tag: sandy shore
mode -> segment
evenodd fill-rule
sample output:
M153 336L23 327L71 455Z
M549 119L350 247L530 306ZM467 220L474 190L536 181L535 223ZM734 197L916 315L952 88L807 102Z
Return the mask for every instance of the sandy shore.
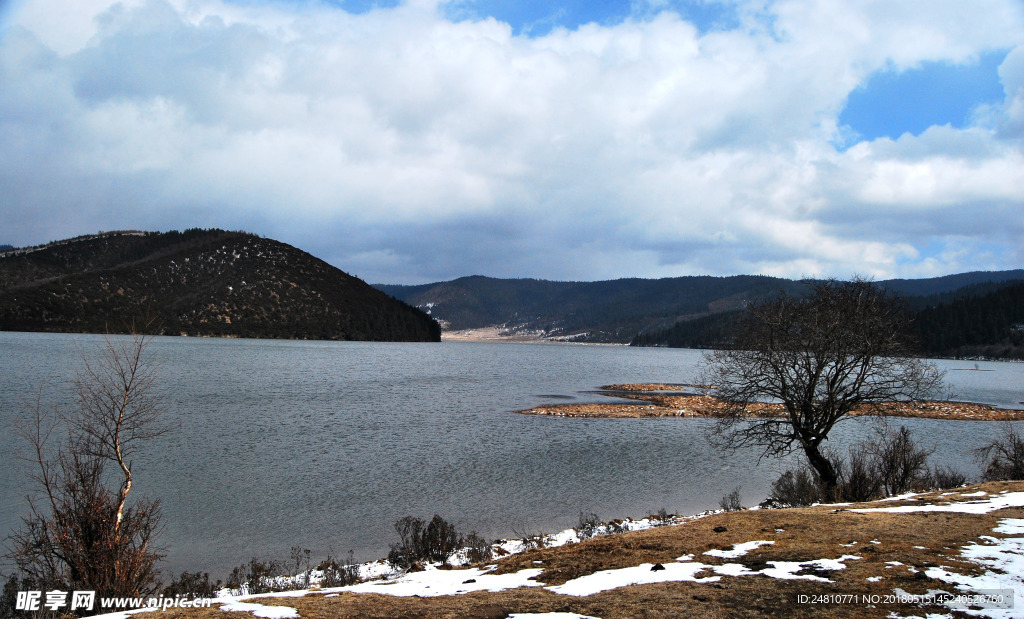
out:
M692 393L694 386L658 384L617 384L602 387L603 395L637 400L638 404L610 403L561 404L541 406L519 412L524 414L569 417L609 418L690 417L716 417L724 406L721 401L711 396ZM914 403L892 403L883 407L883 414L898 417L912 417L957 420L996 421L1024 420L1024 411L997 408L983 404L938 401ZM750 416L780 416L784 414L780 405L753 405L750 410ZM877 415L878 411L872 407L854 411L853 415Z
M483 328L452 331L442 331L442 341L474 341L497 342L521 342L538 343L548 341L536 335L528 334L515 334L511 335L500 329L495 327L487 327Z
M485 327L474 329L443 331L441 337L442 341L463 341L486 342L519 343L570 344L593 346L625 346L625 344L586 342L577 341L579 336L570 335L566 336L544 337L538 332L512 332L496 327Z

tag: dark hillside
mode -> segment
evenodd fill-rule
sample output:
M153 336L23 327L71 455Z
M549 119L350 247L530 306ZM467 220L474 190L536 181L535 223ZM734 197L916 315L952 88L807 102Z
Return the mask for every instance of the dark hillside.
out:
M719 349L732 347L732 332L735 320L741 314L738 310L709 315L689 320L680 321L669 327L641 332L630 341L631 346L656 346L676 348Z
M995 289L1016 281L1024 281L1024 270L1016 270L987 272L971 272L924 279L903 279L885 280L878 283L892 291L907 297L927 297L935 295L941 296L973 287Z
M245 233L216 230L192 230L167 233L126 232L84 237L0 255L0 330L78 332L122 332L128 323L154 317L161 334L383 341L438 341L441 334L438 325L424 313L390 297L334 267L289 245Z
M907 311L912 315L921 354L933 357L1009 358L1024 359L1024 282L1006 281L970 284L961 289L927 296L906 298ZM640 332L630 343L637 346L661 346L691 348L721 348L730 346L730 334L738 312L724 312L694 319L680 321L668 327Z
M972 357L1024 359L1024 281L989 293L983 296L966 297L949 303L928 308L917 313L916 324L924 352L929 355L953 357Z
M500 325L513 332L533 332L543 336L595 342L628 342L638 331L670 325L682 320L740 308L744 303L782 290L797 291L802 287L799 283L765 276L744 276L722 277L700 276L658 279L626 279L592 282L559 282L530 279L501 279L473 276L440 283L412 286L377 285L381 290L428 311L449 329L458 330Z

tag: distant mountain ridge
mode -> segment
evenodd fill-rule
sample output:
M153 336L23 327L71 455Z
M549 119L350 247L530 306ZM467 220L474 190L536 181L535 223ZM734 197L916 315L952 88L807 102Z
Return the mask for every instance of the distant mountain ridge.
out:
M976 286L995 287L1014 281L1024 281L1024 269L1000 271L978 271L921 279L894 279L878 281L878 284L908 297L927 297L946 294Z
M135 231L108 232L0 253L0 331L123 332L130 322L153 320L161 334L180 335L387 341L439 341L440 329L436 322L420 310L392 298L352 276L290 245L242 232L196 229L163 233Z
M593 282L559 282L531 279L499 279L477 276L416 286L376 285L380 290L429 312L449 331L495 327L509 334L531 334L544 339L590 342L632 343L639 345L710 347L724 343L730 314L739 311L746 303L781 293L800 294L807 289L804 282L772 277L743 275L728 277L697 276L659 279L627 279ZM968 299L979 298L1024 280L1024 270L991 272L973 272L919 280L891 279L876 283L904 296L911 311L918 312Z
M430 312L446 329L459 330L498 326L511 333L530 333L549 339L566 339L574 341L626 343L642 329L742 307L744 303L779 290L796 291L801 287L797 282L764 276L741 276L723 277L699 276L659 279L627 279L591 282L559 282L531 279L498 279L480 276L471 276L450 281L416 286L375 285L396 298Z

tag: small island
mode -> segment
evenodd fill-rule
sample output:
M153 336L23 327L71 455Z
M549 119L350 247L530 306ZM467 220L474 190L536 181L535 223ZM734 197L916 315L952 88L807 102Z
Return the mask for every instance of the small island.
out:
M544 405L517 412L524 414L565 417L598 418L704 417L715 418L724 405L717 397L698 392L708 390L697 385L674 385L659 383L626 383L601 386L600 395L624 399L636 400L637 404L619 403L581 403ZM926 402L893 402L882 407L881 414L896 417L908 417L968 421L1009 421L1024 420L1024 411L998 408L984 404L948 401L930 401ZM784 415L781 406L758 404L750 407L751 416L768 417ZM879 415L879 411L871 406L854 411L851 416Z

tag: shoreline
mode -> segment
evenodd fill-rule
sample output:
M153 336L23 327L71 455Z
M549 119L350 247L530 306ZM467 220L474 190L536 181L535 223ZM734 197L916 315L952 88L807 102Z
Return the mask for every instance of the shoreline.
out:
M510 334L506 331L497 327L483 327L474 329L452 330L442 330L441 341L455 341L505 343L554 344L567 344L593 346L627 346L627 344L576 341L575 336L560 336L548 338L534 333L520 333Z
M635 400L638 404L612 403L555 404L539 406L515 412L520 414L580 418L648 418L661 417L716 418L725 404L713 396L696 394L689 390L700 387L691 385L675 385L659 383L629 383L602 386L598 393L604 396ZM1024 421L1024 410L1002 409L985 404L945 401L895 402L884 405L882 414L872 407L854 411L848 416L876 416L937 419L961 421ZM779 405L757 404L750 406L749 417L783 417L784 413Z
M587 617L614 619L629 617L730 616L860 617L865 616L948 616L971 605L976 616L1012 617L1013 599L1024 595L1024 578L1017 568L1024 538L1024 482L978 483L950 489L911 493L863 503L838 503L789 508L707 512L687 517L605 522L584 536L572 529L533 540L499 540L511 552L482 563L463 565L426 565L422 571L383 573L378 564L367 570L370 579L349 586L309 588L253 595L218 595L210 608L166 611L160 616L205 619L223 616L223 611L241 611L244 617L520 617Z

